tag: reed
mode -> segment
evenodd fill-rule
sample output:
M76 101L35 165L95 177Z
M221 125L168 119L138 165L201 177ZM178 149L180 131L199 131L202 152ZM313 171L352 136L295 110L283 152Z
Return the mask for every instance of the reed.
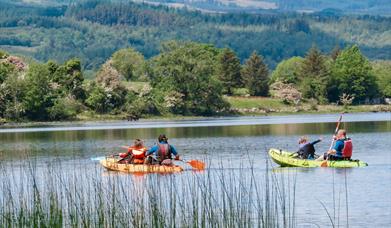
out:
M276 175L270 171L269 163L265 163L265 171L262 176L257 175L258 171L252 166L249 170L242 167L236 169L210 169L203 172L185 172L181 174L169 175L150 174L142 176L126 175L118 173L105 171L98 166L94 169L83 169L83 164L74 169L68 170L58 160L45 167L39 166L31 162L16 167L1 166L1 174L0 197L0 223L2 227L183 227L295 227L295 177Z

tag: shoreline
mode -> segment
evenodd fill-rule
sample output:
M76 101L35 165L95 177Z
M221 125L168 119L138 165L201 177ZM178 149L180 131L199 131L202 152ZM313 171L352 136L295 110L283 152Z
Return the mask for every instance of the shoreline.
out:
M87 120L64 121L42 122L28 122L10 123L0 126L0 133L15 132L53 131L62 130L84 130L93 129L97 130L114 129L129 129L152 128L190 127L225 126L253 125L276 124L314 123L336 122L336 116L341 113L335 112L322 113L318 112L306 113L302 112L296 113L293 112L289 113L274 113L271 115L235 115L213 116L179 116L158 118L155 116L137 121L128 121L121 119ZM391 121L391 112L349 112L344 114L344 122L377 121ZM373 116L369 119L365 118L368 114Z

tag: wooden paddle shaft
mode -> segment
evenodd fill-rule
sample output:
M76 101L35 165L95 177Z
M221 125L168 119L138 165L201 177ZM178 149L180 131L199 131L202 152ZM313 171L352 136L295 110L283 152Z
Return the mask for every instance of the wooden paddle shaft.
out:
M342 118L343 114L341 114L337 123L337 125L333 136L331 144L329 150L331 150L333 146L335 139L334 141L334 137L338 132L339 128Z

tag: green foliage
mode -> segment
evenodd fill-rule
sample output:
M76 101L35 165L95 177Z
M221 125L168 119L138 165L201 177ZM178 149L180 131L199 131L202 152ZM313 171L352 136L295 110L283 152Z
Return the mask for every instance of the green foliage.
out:
M300 81L299 80L300 68L304 60L302 57L292 57L279 63L276 68L273 72L271 76L270 82L271 84L278 81L288 84L292 83L293 84L298 85Z
M119 110L125 102L126 91L123 87L113 90L112 88L106 87L106 88L94 82L89 86L88 92L88 96L85 101L86 105L96 112L101 113L107 113Z
M233 94L232 93L232 89L240 87L244 84L243 83L240 72L241 70L240 60L231 49L225 48L219 57L218 76L218 77L222 84L224 88L224 92L229 95Z
M152 65L153 73L152 78L153 92L157 106L170 110L172 106L170 99L174 91L176 97L175 102L180 102L182 107L178 110L171 110L176 113L187 114L195 114L208 115L223 108L226 105L221 96L222 88L220 82L216 79L217 67L214 63L218 62L218 50L212 46L203 44L193 43L171 43L171 49L162 53L153 60Z
M7 79L1 84L0 95L0 116L8 119L15 120L21 119L25 115L25 110L23 101L25 96L26 90L26 84L24 80L20 77L14 73L9 75L8 75Z
M48 110L50 120L64 120L73 119L79 113L81 109L81 105L75 100L71 98L67 97L62 97L55 100L53 106L49 107Z
M7 76L13 72L14 70L14 66L11 64L4 62L0 62L0 84L4 81L6 80Z
M326 99L326 88L330 75L328 67L327 67L325 58L317 47L314 46L309 50L302 63L300 68L299 75L300 80L301 78L300 87L304 98L313 98L323 103Z
M372 62L373 73L376 78L376 81L380 92L383 97L391 98L391 62L389 61L377 61L373 63Z
M31 65L30 66L26 76L26 95L24 99L24 104L26 115L29 118L33 120L43 120L48 119L48 108L52 106L54 97L52 88L50 86L50 72L46 64L40 64L36 63Z
M144 60L144 56L142 54L131 48L126 48L128 49L122 49L114 53L112 57L112 64L117 71L127 80L136 80L140 79L143 75L143 68L145 64Z
M368 98L375 98L378 94L378 88L376 83L376 79L372 73L372 68L367 58L364 56L362 54L358 47L354 45L343 50L337 58L333 66L332 73L332 79L329 86L329 99L333 101L337 101L336 94L339 98L343 94L350 95L355 97L354 102L361 102Z
M8 53L0 49L0 59L4 59L8 57L10 55Z
M374 59L391 59L391 49L388 32L390 28L390 18L386 17L360 16L324 13L308 14L272 12L257 14L236 13L220 14L212 14L197 12L192 10L168 8L164 6L156 6L119 1L83 1L67 6L54 8L34 5L25 5L21 8L20 3L0 4L0 45L6 45L6 50L33 57L41 61L52 59L62 63L75 56L83 60L83 68L88 69L97 69L116 51L122 48L132 47L148 58L157 55L162 41L174 39L210 43L218 47L230 47L243 62L254 50L265 58L265 62L273 69L279 61L295 56L303 56L312 43L317 43L322 51L330 51L336 43L358 43L368 57Z
M51 72L51 78L52 82L57 83L61 88L61 92L64 94L68 94L72 95L76 99L81 100L85 98L85 92L83 88L83 82L84 80L81 67L81 63L79 59L70 59L62 65L60 67L57 63L50 61L47 63L49 71Z
M250 93L248 89L246 88L236 88L238 89L233 89L233 96L250 96Z
M85 102L91 109L99 113L104 113L109 111L111 107L110 107L109 103L109 99L108 95L102 87L95 85L96 86L92 86L91 92L90 90L89 93L88 97Z
M268 73L269 75L268 68L264 62L263 63L263 58L260 56L255 52L253 52L253 53L250 57L245 63L245 64L241 73L244 83L252 96L256 95L257 96L267 96L268 94L268 84L269 80Z

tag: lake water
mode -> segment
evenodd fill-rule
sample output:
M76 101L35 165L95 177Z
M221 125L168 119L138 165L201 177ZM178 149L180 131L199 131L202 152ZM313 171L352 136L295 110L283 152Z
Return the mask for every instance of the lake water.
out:
M391 113L361 113L359 114L345 114L342 125L347 131L354 144L353 158L362 160L368 163L369 167L346 169L322 168L280 168L270 160L267 154L268 148L279 148L293 151L297 149L297 140L302 135L307 135L312 141L323 135L324 141L316 145L317 153L324 153L328 148L339 114L220 118L168 121L113 122L103 123L86 123L62 125L38 126L31 128L0 128L0 163L3 171L0 175L2 183L13 182L12 190L16 195L23 191L28 191L31 186L26 179L26 164L33 164L39 186L45 186L49 180L55 179L55 173L61 171L63 176L77 176L92 171L103 185L111 185L105 181L106 177L127 179L130 185L139 185L142 191L149 188L148 179L152 178L164 181L172 181L177 185L185 184L189 177L195 175L199 178L217 173L224 173L233 176L231 186L236 184L234 177L245 178L252 174L261 186L265 173L269 173L279 181L283 180L289 191L294 190L294 208L295 225L301 227L335 226L366 227L389 227L391 223ZM171 175L162 175L152 174L140 177L105 171L99 164L97 158L110 154L124 152L119 146L130 144L134 138L142 138L147 146L152 146L156 141L157 136L163 133L167 135L171 144L175 146L183 158L204 160L207 164L207 171L194 173L191 168L182 163L186 169L183 173ZM79 187L89 189L91 184L88 179L78 182ZM4 201L5 194L0 185L0 201ZM190 197L188 190L179 191L185 197ZM50 165L59 161L61 165L47 169ZM222 183L212 183L214 190ZM244 184L243 189L250 188ZM7 171L12 167L13 171Z

